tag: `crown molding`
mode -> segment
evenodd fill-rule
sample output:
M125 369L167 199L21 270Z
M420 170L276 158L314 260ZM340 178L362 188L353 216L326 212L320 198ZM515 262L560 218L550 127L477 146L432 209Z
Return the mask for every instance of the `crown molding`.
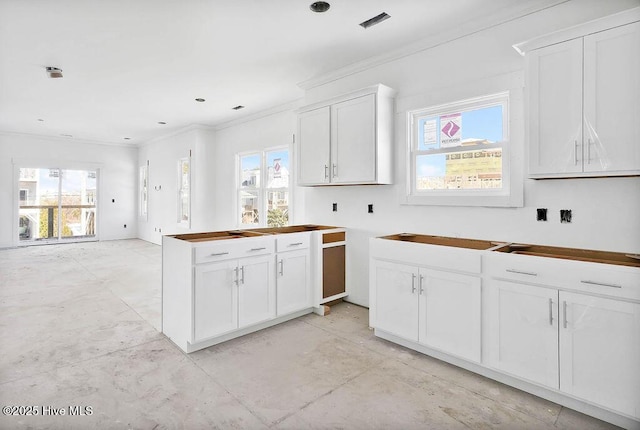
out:
M182 127L168 133L158 136L152 138L142 142L136 144L135 146L139 148L154 144L163 140L171 138L191 131L200 130L211 131L215 131L215 128L211 126L202 124L191 124L186 126Z
M217 131L259 119L286 111L296 111L303 104L304 98L300 98L293 101L282 104L248 115L244 117L221 123L215 126L215 130Z
M136 149L136 145L132 143L113 142L96 140L81 138L74 138L28 133L0 130L0 135L6 136L27 137L68 143L89 144L96 145L113 146Z

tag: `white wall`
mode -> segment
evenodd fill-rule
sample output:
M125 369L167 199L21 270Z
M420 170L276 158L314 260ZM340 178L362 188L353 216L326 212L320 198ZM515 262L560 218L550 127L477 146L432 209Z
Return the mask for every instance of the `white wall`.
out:
M377 83L383 83L397 90L395 132L395 185L384 186L321 187L295 189L296 223L314 223L349 227L348 247L349 301L368 306L368 242L370 237L397 232L407 232L532 243L640 253L640 178L616 178L536 181L524 179L524 208L409 206L399 204L405 188L406 111L507 89L512 89L511 143L517 153L517 169L524 173L524 122L523 77L524 59L513 50L512 44L638 5L636 0L613 1L581 0L568 2L535 14L360 72L307 91L305 103L311 103ZM234 226L234 186L223 181L232 173L233 155L237 152L283 143L295 129L295 121L291 114L284 113L221 130L217 135L216 154L216 227ZM573 209L572 224L559 224L559 209ZM537 207L549 208L550 220L545 223L535 221ZM374 204L374 214L366 214L369 203ZM332 202L338 202L339 212L332 212Z
M217 168L216 161L213 157L213 144L215 137L213 131L202 127L191 127L172 135L151 142L139 148L137 173L139 167L149 161L149 181L148 218L139 218L139 237L160 245L162 235L203 231L215 229L214 218L214 192L213 171ZM191 224L190 228L178 223L178 160L188 156L191 150Z
M136 167L137 149L119 146L104 145L79 142L67 139L61 139L15 134L0 134L0 248L17 245L18 200L17 191L17 176L14 163L19 167L99 168L99 178L97 226L97 233L100 240L124 239L137 237L136 196Z

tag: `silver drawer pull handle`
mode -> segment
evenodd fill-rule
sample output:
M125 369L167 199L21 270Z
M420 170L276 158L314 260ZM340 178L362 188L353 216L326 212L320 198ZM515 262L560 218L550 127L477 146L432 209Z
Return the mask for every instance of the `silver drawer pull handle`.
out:
M261 247L259 248L253 248L249 250L249 252L253 252L257 251L264 250L267 248L265 247Z
M298 242L296 243L292 243L287 246L298 246L303 244L302 242Z
M218 256L226 255L230 253L228 252L223 252L219 253L216 253L210 254L211 257Z
M581 280L581 283L592 285L609 287L616 288L622 288L622 286L620 285L603 283L587 280Z
M531 272L520 271L512 269L506 269L506 272L518 274L520 274L532 276L537 276L537 273Z

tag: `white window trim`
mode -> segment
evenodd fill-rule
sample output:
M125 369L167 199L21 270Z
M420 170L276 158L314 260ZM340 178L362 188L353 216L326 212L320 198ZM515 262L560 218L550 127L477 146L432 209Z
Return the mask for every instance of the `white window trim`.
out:
M513 174L519 170L514 169L514 155L510 124L513 116L513 91L504 91L448 103L444 103L426 108L408 110L406 128L407 132L406 145L406 182L405 195L401 203L411 205L460 206L511 207L522 207L523 201L521 182ZM502 188L498 190L491 189L469 190L439 190L419 191L414 190L415 178L415 155L413 149L416 133L414 126L414 117L433 114L442 115L487 106L495 105L497 100L503 100L505 107L503 114L503 132L502 159L503 167Z
M139 167L139 206L139 219L144 221L148 221L148 212L149 190L149 161L147 160L145 164ZM146 199L143 199L143 184L142 180L143 172L146 179Z
M241 222L242 218L242 207L240 195L240 191L256 191L258 195L259 219L258 228L267 227L267 193L270 191L280 191L284 189L280 188L266 188L267 162L267 153L275 151L288 151L289 155L289 180L286 190L289 194L289 202L288 213L289 225L291 225L292 219L293 202L292 189L293 174L291 169L292 151L290 145L281 145L270 147L260 150L246 151L237 153L235 158L236 174L236 190L235 194L236 198L236 223L239 228L256 228L256 224L244 224ZM256 155L260 156L260 179L261 187L255 187L241 188L242 174L240 163L241 158L250 155Z

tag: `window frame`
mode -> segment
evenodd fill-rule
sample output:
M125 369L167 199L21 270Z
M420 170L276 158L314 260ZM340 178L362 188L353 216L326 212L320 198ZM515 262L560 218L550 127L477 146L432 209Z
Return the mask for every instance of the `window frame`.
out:
M439 104L423 108L407 110L406 183L405 195L403 203L413 205L468 206L513 207L522 206L521 197L513 193L514 189L512 174L512 137L510 133L510 123L512 104L510 91L500 91L477 97L462 99L457 101ZM502 169L502 187L498 189L491 188L473 189L417 190L417 157L424 155L444 154L448 152L458 152L473 151L479 149L495 149L501 147ZM435 151L418 149L419 119L427 117L440 116L485 108L498 105L502 106L502 141L480 147L455 147L448 149Z
M291 225L292 215L292 184L291 161L291 149L289 145L280 145L259 150L245 151L236 154L236 222L239 228L259 228L268 227L268 192L288 192L288 221L287 225ZM287 151L289 160L287 188L269 188L266 186L268 182L268 167L267 160L269 152ZM260 157L260 171L259 186L247 187L242 188L242 172L241 161L243 157L251 156L256 155ZM242 223L242 199L241 194L243 191L256 192L258 197L258 224L248 224Z
M191 229L191 192L192 188L191 186L192 182L191 180L192 170L191 155L178 159L177 164L177 189L176 198L177 196L176 218L177 224L184 228ZM187 187L186 185L188 203L186 208L187 212L187 220L182 219L184 214L182 210L183 180L184 175L183 172L183 167L186 162L188 167L187 180Z
M148 220L148 211L149 189L149 162L147 159L147 162L139 167L139 203L138 214L140 219L145 221Z

